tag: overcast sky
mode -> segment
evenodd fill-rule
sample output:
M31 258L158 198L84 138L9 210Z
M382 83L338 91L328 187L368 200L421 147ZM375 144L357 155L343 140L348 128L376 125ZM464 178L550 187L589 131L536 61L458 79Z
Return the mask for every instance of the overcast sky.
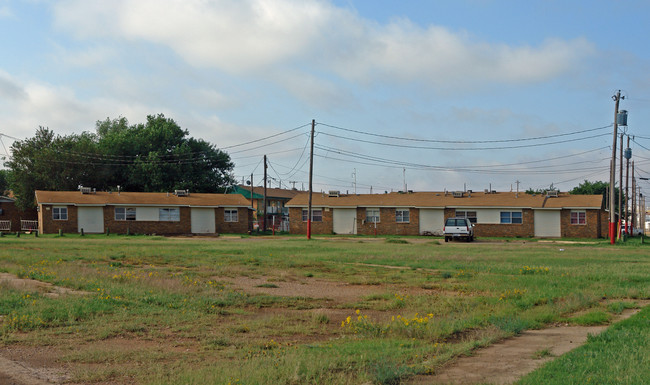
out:
M124 116L133 124L144 122L148 114L164 113L197 138L203 138L230 153L236 165L234 173L239 182L253 173L256 186L262 181L262 155L268 154L273 187L308 187L308 135L313 118L316 122L314 189L355 191L362 193L403 190L405 181L410 190L512 189L545 188L552 184L565 192L585 180L608 180L614 116L613 94L622 90L621 109L629 110L627 133L636 136L632 145L638 176L649 177L650 165L650 47L649 1L500 1L493 0L414 1L216 0L0 1L0 110L1 156L16 138L32 137L40 125L62 135L94 130L96 121Z

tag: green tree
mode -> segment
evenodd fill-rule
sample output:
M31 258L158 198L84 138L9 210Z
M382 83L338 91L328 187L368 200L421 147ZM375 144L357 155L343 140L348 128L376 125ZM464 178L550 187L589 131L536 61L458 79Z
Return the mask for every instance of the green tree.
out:
M0 195L7 195L7 191L9 190L9 170L0 170Z
M586 180L580 184L576 187L569 191L571 194L580 195L603 195L603 197L609 196L609 182L599 181L591 182ZM615 187L615 202L618 204L619 189ZM625 199L623 199L623 205L625 205Z
M148 116L145 124L130 125L125 118L107 119L96 123L96 133L85 132L67 136L57 136L49 129L40 127L33 138L12 144L13 158L5 164L11 169L10 187L14 190L19 208L34 207L34 191L39 189L48 190L76 190L79 185L105 190L114 190L119 184L123 190L159 192L187 189L197 192L222 192L227 185L234 183L232 175L233 164L228 154L218 149L213 145L200 139L193 138L174 121L161 115Z

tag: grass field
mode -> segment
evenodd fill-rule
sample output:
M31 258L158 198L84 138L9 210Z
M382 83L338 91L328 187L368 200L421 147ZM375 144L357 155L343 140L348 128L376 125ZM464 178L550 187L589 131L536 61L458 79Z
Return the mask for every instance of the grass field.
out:
M606 323L616 313L642 299L650 298L650 246L633 240L624 245L609 246L605 241L573 243L546 243L527 240L507 240L448 244L431 238L321 238L308 241L303 238L237 237L210 239L175 239L158 237L96 236L32 237L0 237L0 271L84 292L80 294L47 295L37 290L0 285L1 345L7 347L40 348L73 373L72 382L116 384L398 384L416 374L431 373L448 360L522 331L558 322L586 325ZM576 365L591 374L590 360L570 361L562 366L559 359L549 371L559 378L576 372ZM647 328L647 312L631 321L631 327ZM629 328L624 328L603 338L623 338ZM650 354L646 348L640 359L648 362ZM646 369L624 368L627 373Z

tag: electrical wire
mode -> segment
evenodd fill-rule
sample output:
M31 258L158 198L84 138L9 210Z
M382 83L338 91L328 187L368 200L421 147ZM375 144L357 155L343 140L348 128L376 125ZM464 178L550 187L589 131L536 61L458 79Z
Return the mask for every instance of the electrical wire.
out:
M566 133L535 137L514 139L491 140L473 141L451 140L423 139L419 139L393 136L379 134L363 131L345 128L324 123L318 123L318 125L322 125L327 127L349 132L378 137L389 139L422 142L439 143L462 144L474 144L497 143L502 143L537 140L572 135L606 129L613 126L613 123L606 126L596 128L577 131Z
M494 150L525 148L536 147L573 142L583 140L591 139L609 135L608 133L561 141L550 142L524 145L509 146L487 147L467 147L457 148L441 147L419 146L403 145L399 144L378 142L353 138L332 134L321 132L324 135L341 139L364 143L393 147L403 148L424 149L433 150L456 151L471 151Z

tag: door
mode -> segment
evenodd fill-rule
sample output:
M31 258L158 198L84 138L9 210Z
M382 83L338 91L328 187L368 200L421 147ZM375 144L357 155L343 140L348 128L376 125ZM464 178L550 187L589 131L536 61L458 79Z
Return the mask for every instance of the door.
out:
M357 234L356 217L356 209L340 209L336 208L338 209L333 209L333 232L336 234Z
M77 207L78 219L78 233L83 229L84 233L104 233L104 222L103 207Z
M215 208L191 208L191 232L194 234L212 234L216 232L215 221Z
M535 237L561 237L561 212L558 210L534 210L534 231Z
M436 235L442 235L443 228L444 222L444 209L419 209L419 230L420 234L427 232Z

